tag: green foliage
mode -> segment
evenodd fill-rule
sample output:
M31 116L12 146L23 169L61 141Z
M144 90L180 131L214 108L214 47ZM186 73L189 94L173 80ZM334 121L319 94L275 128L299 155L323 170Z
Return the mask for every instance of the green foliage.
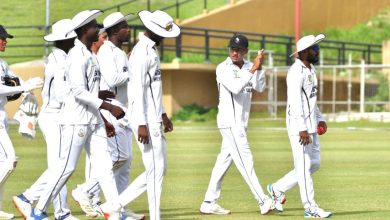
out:
M211 120L215 120L217 113L217 109L216 107L210 108L206 108L201 106L197 104L193 104L191 105L185 106L179 111L172 116L172 120L177 121L189 121L202 122Z
M378 80L379 84L375 95L366 99L369 101L389 101L389 83L386 75L380 72L377 72L379 73L373 75L374 78ZM385 104L377 104L373 105L366 105L365 107L365 111L372 112L376 112L389 111L388 106L387 109Z

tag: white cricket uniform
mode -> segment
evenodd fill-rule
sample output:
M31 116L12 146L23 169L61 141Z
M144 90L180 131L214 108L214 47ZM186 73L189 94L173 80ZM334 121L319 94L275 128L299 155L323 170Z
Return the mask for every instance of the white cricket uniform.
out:
M296 59L295 63L290 68L287 75L287 99L286 120L287 128L294 159L294 169L288 173L274 184L273 188L278 191L285 192L293 187L298 183L299 185L302 203L305 209L316 205L314 198L314 189L311 174L318 170L320 166L320 144L317 132L316 134L318 121L325 121L317 105L317 95L318 87L316 73L313 64L310 69L305 66L301 60ZM299 131L306 131L310 134L311 143L307 145L303 146L299 143Z
M0 211L2 208L2 204L4 185L7 179L14 169L14 163L17 161L15 151L13 145L7 132L8 126L7 114L5 110L5 106L7 103L7 96L22 92L24 90L21 86L17 86L13 87L4 85L4 76L12 76L16 77L16 75L12 72L7 64L4 60L0 59Z
M107 40L100 48L97 56L102 76L100 83L100 90L108 90L112 92L116 95L116 98L111 100L111 103L121 107L125 113L127 110L127 87L129 75L128 70L128 58L125 52L121 49L115 46L112 42ZM123 192L128 186L132 154L132 132L126 116L119 121L106 110L100 110L103 115L115 128L116 135L108 139L114 170L115 179L119 193ZM98 183L91 181L87 181L86 183L80 186L81 191L85 192L88 194L96 194L99 190ZM91 172L85 175L90 176Z
M252 91L255 90L259 92L263 91L265 87L265 71L257 71L253 74L249 72L250 68L254 65L251 62L244 60L244 64L241 69L233 63L229 56L226 60L218 65L216 71L217 84L219 93L219 100L217 120L218 127L222 136L222 140L221 151L218 156L212 172L209 184L204 201L209 202L215 202L220 196L223 178L233 161L237 168L248 185L259 205L263 203L265 196L254 169L253 158L247 138L247 128L251 104Z
M123 207L143 192L146 186L148 197L150 220L160 220L160 202L162 187L162 183L166 168L166 140L163 134L162 125L162 115L165 111L163 107L162 98L162 80L161 75L160 62L157 49L153 41L141 33L139 36L139 41L135 46L129 60L129 79L128 94L129 100L128 105L128 115L130 118L131 127L137 140L138 145L142 153L142 157L145 168L145 172L138 176L120 196L120 202ZM138 129L139 125L146 125L149 130L149 144L143 144L138 141Z
M50 171L55 169L60 153L60 137L61 137L59 121L61 107L65 91L65 83L64 78L65 76L67 55L65 51L57 48L53 48L52 52L49 54L45 68L44 85L42 91L42 96L43 104L38 119L38 123L47 144L47 157L48 167L33 185L22 194L31 202L38 200L42 192L46 188L47 181L50 177ZM53 199L55 219L58 219L62 216L64 216L70 212L67 202L67 189L65 184L59 194Z
M36 208L42 211L46 210L51 200L58 194L60 190L74 171L82 149L85 145L86 152L94 165L92 169L98 170L100 174L98 178L106 199L112 201L117 201L118 194L112 170L112 165L105 127L103 120L100 115L99 108L103 101L98 98L99 86L101 77L98 63L96 58L79 39L75 39L75 45L68 53L66 78L66 82L69 89L64 101L59 122L61 126L61 138L60 142L61 146L60 157L57 163L56 169L52 172L46 188L42 194L37 204Z

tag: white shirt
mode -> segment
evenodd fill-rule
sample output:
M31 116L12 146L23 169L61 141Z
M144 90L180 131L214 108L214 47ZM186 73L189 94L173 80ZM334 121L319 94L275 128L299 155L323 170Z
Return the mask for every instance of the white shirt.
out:
M52 51L47 58L46 66L45 67L45 71L44 84L42 90L42 97L43 103L42 107L41 112L59 112L63 101L66 90L65 78L65 74L67 67L66 61L67 57L66 52L60 49L54 47Z
M287 128L290 134L298 135L300 131L306 131L309 133L315 133L317 128L318 121L325 121L317 105L317 99L318 83L314 66L312 64L310 69L305 66L301 60L297 59L295 62L290 68L287 75L287 99L286 120Z
M130 57L129 62L130 71L129 72L129 80L130 80L128 88L129 106L129 115L131 119L130 121L136 125L144 125L148 123L162 122L162 115L165 111L162 102L162 79L160 66L160 62L157 49L154 42L143 34L139 34L139 41L135 46Z
M4 60L0 59L0 109L4 109L4 107L7 102L7 96L23 92L24 88L23 90L22 86L18 86L12 87L14 86L8 86L4 85L4 76L11 76L16 77L16 76L11 70L8 65ZM21 79L19 78L22 84L23 83Z
M98 110L104 100L99 99L98 97L100 81L101 76L98 63L95 54L94 56L80 40L76 39L75 41L75 45L68 53L67 65L66 80L69 90L64 100L63 106L61 110L62 114L60 121L60 124L96 124L103 123L99 110Z
M115 93L116 97L112 104L121 106L123 109L126 105L128 100L127 93L127 85L129 77L128 66L128 58L124 51L117 47L110 41L105 41L103 45L100 48L97 55L98 60L102 77L100 84L100 90L108 90Z
M218 65L216 70L217 82L219 93L219 98L217 122L219 128L236 127L247 127L251 104L252 90L254 89L259 92L263 91L265 87L265 70L257 71L253 74L249 72L250 68L254 65L251 62L244 60L244 64L241 69L233 63L229 56L227 59Z

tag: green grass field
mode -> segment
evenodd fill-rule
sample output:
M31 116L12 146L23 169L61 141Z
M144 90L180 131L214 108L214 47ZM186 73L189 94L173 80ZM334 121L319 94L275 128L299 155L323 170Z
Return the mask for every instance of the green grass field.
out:
M316 200L323 208L334 212L334 219L389 219L390 213L390 200L388 199L390 182L390 173L389 169L390 161L390 123L383 123L354 122L341 124L335 123L330 123L328 133L321 138L322 146L322 167L314 176ZM297 187L287 193L287 201L284 213L273 213L267 216L261 216L256 203L248 187L233 165L229 171L224 181L220 205L233 211L230 216L208 216L200 215L198 210L203 198L219 148L221 139L218 131L215 127L215 122L197 123L180 122L176 124L176 130L171 134L167 134L168 146L168 171L164 181L162 200L162 219L303 219L303 212ZM278 179L292 168L292 157L288 140L283 121L271 121L253 120L250 125L249 134L249 139L254 157L255 169L264 189L266 185ZM11 203L11 197L24 191L41 174L46 165L45 144L39 131L35 140L28 140L16 134L16 126L11 126L10 132L19 160L17 169L12 175L6 185L4 200L4 210L18 214L17 220L21 218ZM68 189L72 189L79 183L83 181L84 154L80 160L78 169L71 178L68 184ZM139 150L136 144L133 150L134 156L131 177L133 178L143 171ZM142 196L129 205L133 210L140 213L148 213L146 195ZM69 203L75 216L81 219L87 219L73 200L69 198ZM51 208L48 213L54 219Z

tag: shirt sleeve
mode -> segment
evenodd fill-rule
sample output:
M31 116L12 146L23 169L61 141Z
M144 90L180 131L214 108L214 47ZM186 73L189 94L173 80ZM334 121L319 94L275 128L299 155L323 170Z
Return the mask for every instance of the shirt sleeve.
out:
M239 72L240 78L233 78L233 74L231 69L223 66L224 64L218 66L216 70L217 80L220 83L228 90L234 94L237 94L242 91L242 90L252 78L253 74L246 70L241 70L240 74Z
M287 91L289 110L288 114L294 121L298 123L297 126L300 132L301 131L307 131L307 127L306 127L303 108L302 93L303 78L292 69L290 69L287 76Z
M102 51L103 50L99 50L97 57L98 59L101 73L104 80L110 88L113 88L128 82L128 71L124 72L122 68L118 69L115 59L116 59L116 57L114 53L109 47L107 50L107 48Z
M134 109L133 113L137 115L138 125L146 125L146 111L145 107L146 103L146 94L145 90L146 84L146 76L148 72L149 66L149 61L146 54L138 54L134 53L129 59L134 59L130 66L132 74L132 78L133 82L131 84L136 95L132 94L134 98Z
M96 109L99 109L103 101L89 92L87 89L88 87L87 83L86 74L85 72L87 68L87 64L83 61L83 59L76 57L72 57L74 58L70 60L69 67L69 86L70 92L74 95L75 99L82 103L92 107Z
M63 62L58 64L58 67L54 74L54 93L56 98L59 103L63 103L65 98L66 90L66 88L68 88L65 80L66 66L66 62Z
M251 80L252 85L253 89L254 89L259 92L263 92L265 88L266 83L265 76L265 70L257 70Z
M4 85L0 83L0 95L2 96L6 96L13 95L19 93L24 92L24 88L21 86L10 86ZM5 74L10 76L17 77L12 71L9 67L5 62L0 62L1 67ZM21 84L21 85L23 84L23 80L19 77L18 77Z
M324 121L325 121L325 119L322 114L320 110L319 109L318 105L316 105L315 112L316 117L317 121L317 122Z

